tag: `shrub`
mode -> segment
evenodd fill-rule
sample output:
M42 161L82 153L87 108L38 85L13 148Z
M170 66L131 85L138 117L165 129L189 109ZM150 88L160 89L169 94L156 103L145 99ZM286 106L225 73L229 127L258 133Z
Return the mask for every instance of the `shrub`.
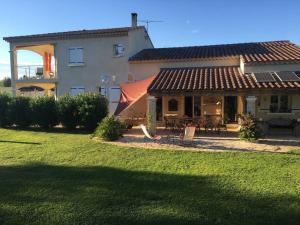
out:
M260 133L254 118L253 116L249 114L244 114L246 115L241 115L241 126L239 134L239 137L244 140L250 141L254 141L258 139L260 135Z
M107 116L108 112L108 106L107 101L104 97L99 94L89 93L85 94L80 94L76 96L78 103L79 109L78 109L80 120L80 125L84 127L85 129L90 130L95 130L95 127L96 129L98 123L102 121L103 118Z
M11 124L15 124L15 125L20 127L23 128L27 127L31 125L31 119L32 109L31 98L22 96L13 97L8 111L8 118Z
M55 97L41 96L33 99L32 100L32 112L33 110L32 116L32 120L33 124L39 125L40 127L45 128L50 128L56 125L58 120L57 104L54 98Z
M59 121L63 124L62 125L68 129L75 129L77 125L79 125L80 120L79 115L79 109L78 102L76 97L72 97L70 94L66 94L66 95L61 97L58 102L59 117Z
M8 118L8 113L9 109L12 99L12 97L8 94L4 93L0 93L0 127L4 127L10 125L10 122Z
M11 78L4 78L3 82L3 86L6 87L11 87Z
M124 128L124 127L120 121L113 116L109 117L105 117L99 125L96 130L94 134L97 137L99 137L107 141L113 141L117 140L122 136L122 132Z

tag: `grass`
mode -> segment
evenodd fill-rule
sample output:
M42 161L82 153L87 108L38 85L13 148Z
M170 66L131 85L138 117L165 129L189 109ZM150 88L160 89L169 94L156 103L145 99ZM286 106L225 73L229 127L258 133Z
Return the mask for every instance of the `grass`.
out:
M93 225L98 224L137 224L141 225L172 224L220 224L224 225L273 224L299 224L300 218L300 154L278 154L233 152L221 153L206 153L154 150L118 147L89 140L89 134L8 130L0 129L0 224L22 225L75 224Z

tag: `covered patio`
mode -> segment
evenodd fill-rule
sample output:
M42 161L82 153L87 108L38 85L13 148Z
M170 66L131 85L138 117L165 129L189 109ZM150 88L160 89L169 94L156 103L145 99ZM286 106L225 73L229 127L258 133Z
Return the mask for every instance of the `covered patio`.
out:
M230 66L225 67L173 68L162 68L148 88L148 115L153 118L151 128L153 133L155 133L155 128L161 125L168 126L168 121L175 121L173 126L178 126L178 121L185 121L179 126L183 127L189 123L206 129L208 123L211 128L219 129L221 126L238 128L239 120L239 115L247 113L254 115L257 121L264 125L264 126L274 122L275 126L284 127L299 125L300 119L300 96L299 94L300 84L299 80L281 80L279 76L275 73L271 75L274 80L258 80L259 74L242 74L240 67ZM285 122L277 124L277 120Z

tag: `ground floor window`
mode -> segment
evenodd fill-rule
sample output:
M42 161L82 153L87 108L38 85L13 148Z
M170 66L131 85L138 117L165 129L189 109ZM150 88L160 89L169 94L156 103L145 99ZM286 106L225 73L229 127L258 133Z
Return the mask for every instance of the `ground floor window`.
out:
M74 96L79 95L77 94L84 93L85 92L85 88L80 86L76 86L78 87L72 87L71 90L71 95Z
M272 97L271 95L270 106L270 112L273 113L287 113L291 112L291 96L285 95L273 95Z

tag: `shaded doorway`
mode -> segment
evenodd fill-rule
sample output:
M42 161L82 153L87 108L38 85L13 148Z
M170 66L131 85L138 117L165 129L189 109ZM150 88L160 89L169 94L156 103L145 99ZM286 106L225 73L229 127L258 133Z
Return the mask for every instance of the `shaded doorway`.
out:
M189 117L193 117L193 97L191 96L186 96L185 99L185 115Z
M158 97L156 103L156 120L158 121L162 121L162 98L160 97Z
M224 122L236 122L237 120L237 96L225 96L224 99L224 120L227 120Z

